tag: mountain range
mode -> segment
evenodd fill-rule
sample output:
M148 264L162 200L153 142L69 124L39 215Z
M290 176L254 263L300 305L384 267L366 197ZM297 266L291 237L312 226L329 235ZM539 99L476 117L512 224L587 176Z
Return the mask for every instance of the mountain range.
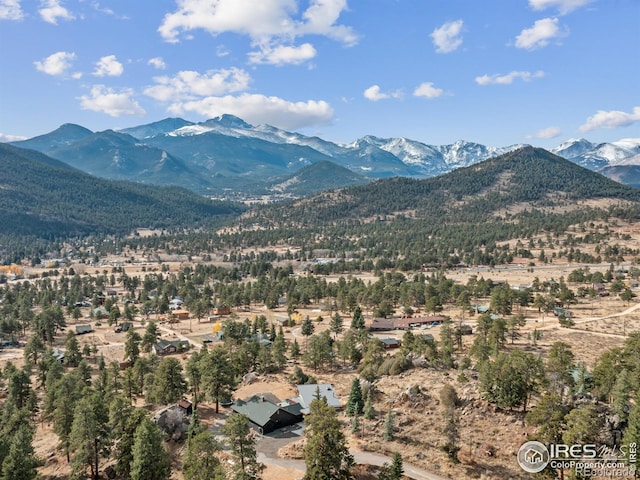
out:
M200 193L223 197L254 195L288 196L297 197L316 193L325 189L365 183L376 179L394 177L430 178L516 150L525 145L491 147L461 140L449 145L430 145L405 138L384 138L365 136L349 144L339 144L266 125L252 125L233 115L224 115L197 124L180 118L168 118L157 122L116 131L93 132L78 125L66 124L47 134L12 143L17 146L36 150L79 169L100 177L164 185L180 185ZM640 186L640 139L624 139L617 142L594 144L582 138L565 141L552 152L577 164L629 185Z
M213 201L184 188L146 185L134 182L97 178L39 152L0 143L0 261L14 261L24 255L27 247L31 253L48 251L52 241L93 234L127 234L139 227L194 229L234 222L249 245L265 239L250 236L279 235L302 244L315 237L321 248L373 249L382 257L393 251L402 256L398 246L424 252L433 250L433 242L438 239L437 251L447 252L457 244L456 251L477 251L474 245L492 243L510 238L527 238L539 231L563 231L570 226L614 215L636 219L640 213L640 190L618 183L547 151L527 146L439 176L425 179L398 177L369 181L337 191L323 192L300 199L247 206L229 202ZM325 179L324 190L335 188L334 172L338 171L350 181L363 181L349 170L326 161L319 161L299 171L289 185L267 184L273 190L307 191L308 172ZM426 254L419 261L429 263L440 260ZM473 258L472 262L485 263L491 259Z

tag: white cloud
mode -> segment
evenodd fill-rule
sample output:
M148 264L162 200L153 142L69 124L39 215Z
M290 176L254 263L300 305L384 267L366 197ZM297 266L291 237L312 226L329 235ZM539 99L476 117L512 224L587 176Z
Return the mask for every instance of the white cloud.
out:
M0 142L6 143L7 142L11 142L24 140L28 137L14 135L10 134L5 134L0 132Z
M377 101L392 98L399 98L402 96L402 92L399 90L392 92L386 93L381 91L380 87L377 85L373 85L366 89L363 93L364 97L372 101Z
M24 14L20 4L20 0L0 0L0 20L20 20L24 18Z
M547 46L551 40L565 37L567 34L567 30L560 30L558 18L546 18L536 21L532 27L527 29L522 30L520 34L516 38L515 47L529 50L533 50Z
M304 21L298 27L298 33L302 34L325 35L341 42L349 46L352 46L358 43L359 37L350 27L336 24L341 13L348 8L346 0L311 0L308 8L303 14Z
M158 30L161 36L168 42L179 42L180 32L188 32L202 29L213 35L228 32L249 36L253 46L258 46L263 54L273 50L280 54L273 57L274 61L283 63L283 58L294 56L296 63L301 63L300 58L308 59L311 52L307 43L299 47L288 47L294 49L287 54L287 50L276 50L277 45L291 45L296 38L306 35L319 35L328 37L350 46L357 43L358 37L350 27L337 24L340 14L347 8L346 0L310 0L308 8L298 16L298 0L244 0L178 0L177 11L166 14ZM266 63L271 57L267 55L258 56L253 52L253 63Z
M430 34L437 53L449 53L454 51L464 42L460 36L463 25L463 20L458 20L456 21L448 22L437 28Z
M109 55L101 58L96 64L96 68L93 73L94 76L102 77L106 76L110 76L117 77L123 74L124 69L122 64L117 60L115 55Z
M72 20L76 17L62 5L62 0L42 0L39 12L42 19L46 22L53 24L58 24L58 19L67 20Z
M630 125L636 122L640 121L640 106L636 106L631 113L616 110L608 111L599 110L593 115L587 118L586 123L579 127L580 132L586 132L597 129L604 128L611 129Z
M278 45L272 48L268 47L264 47L260 51L249 53L249 63L256 64L270 64L274 65L295 64L301 64L315 57L316 51L312 44L305 43L297 47L293 46Z
M288 130L294 130L310 126L325 125L331 122L334 113L332 108L327 102L311 100L304 102L290 102L278 97L247 93L236 96L230 95L219 97L208 97L199 100L173 104L170 109L171 114L181 115L185 112L193 112L208 117L215 117L226 113L238 116L252 124L268 124Z
M150 86L143 90L145 94L157 100L168 102L177 102L185 100L192 100L202 97L223 95L229 93L244 91L248 88L251 78L246 71L236 68L212 70L203 74L193 71L182 71L173 77L166 76L154 77L156 85Z
M133 94L133 90L127 88L117 92L113 89L102 85L96 85L91 88L90 95L86 95L79 97L82 109L105 113L113 117L117 117L125 115L132 115L142 116L147 112L132 98Z
M548 139L555 138L561 135L563 131L559 127L555 126L551 126L538 131L534 134L528 137L531 137L529 138Z
M565 14L575 10L590 3L595 0L529 0L529 4L533 10L543 10L549 8L557 8L561 14Z
M157 69L162 70L166 69L166 64L162 58L163 57L155 57L150 59L147 63Z
M419 97L424 97L430 99L437 98L445 94L444 90L440 89L441 88L436 88L432 82L425 82L420 85L414 90L413 95Z
M526 82L531 81L535 79L544 77L545 73L540 70L535 72L521 71L513 71L504 75L497 74L491 75L483 75L475 78L476 83L482 86L497 84L500 85L507 85L512 84L515 79L520 79Z
M35 61L34 64L37 70L52 76L64 76L72 66L72 62L76 57L75 53L69 52L61 51L53 54L40 61Z

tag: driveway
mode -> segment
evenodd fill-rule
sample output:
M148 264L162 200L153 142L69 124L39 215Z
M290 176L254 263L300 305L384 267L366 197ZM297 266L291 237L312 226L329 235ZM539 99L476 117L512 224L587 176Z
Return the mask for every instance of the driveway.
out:
M256 450L258 454L258 461L268 465L274 465L290 469L299 470L303 475L306 469L304 460L282 459L278 457L278 450L301 437L290 431L276 431L261 437L256 444ZM374 453L351 450L350 452L353 456L356 464L367 464L377 466L381 466L385 463L391 464L393 458ZM447 480L446 478L427 471L416 466L403 462L404 474L407 477L416 480Z

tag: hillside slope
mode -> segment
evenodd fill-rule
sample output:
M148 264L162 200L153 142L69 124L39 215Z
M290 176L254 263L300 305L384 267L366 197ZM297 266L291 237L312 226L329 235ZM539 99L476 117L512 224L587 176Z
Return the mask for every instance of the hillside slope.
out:
M153 187L127 182L111 181L97 178L31 151L0 143L0 235L32 235L43 238L50 238L68 235L100 233L126 233L137 227L159 227L192 226L209 222L216 217L236 214L243 210L239 206L221 202L213 202L181 188L173 187Z
M525 147L520 149L468 167L458 169L442 176L421 180L402 178L384 179L368 185L350 188L337 193L322 194L301 200L292 205L265 208L262 213L271 220L288 219L295 224L318 225L326 221L367 219L373 216L405 214L414 218L427 218L437 222L460 222L466 219L486 217L499 210L515 205L545 208L564 207L579 200L603 198L640 202L640 190L620 184L542 149Z

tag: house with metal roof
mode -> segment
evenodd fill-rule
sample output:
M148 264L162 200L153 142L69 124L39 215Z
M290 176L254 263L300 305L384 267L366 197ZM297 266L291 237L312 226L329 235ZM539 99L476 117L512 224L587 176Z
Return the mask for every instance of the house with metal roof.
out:
M293 425L302 421L301 405L293 402L285 404L279 404L273 401L274 396L262 394L252 396L247 401L238 400L230 407L234 412L246 415L252 428L253 428L261 434L269 433L277 429Z
M75 325L76 335L86 334L87 333L91 333L93 330L92 326L87 324L88 325Z
M297 387L299 395L296 399L302 407L302 413L305 414L309 413L309 406L314 399L321 398L325 398L329 406L339 409L343 407L342 403L335 391L333 385L329 384L307 384L303 385L298 385Z

